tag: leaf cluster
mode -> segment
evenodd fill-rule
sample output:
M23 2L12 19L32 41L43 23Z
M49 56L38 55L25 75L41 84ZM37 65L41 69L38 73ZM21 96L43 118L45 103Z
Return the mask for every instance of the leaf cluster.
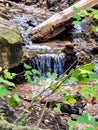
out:
M85 125L86 127L82 130L95 130L95 126L96 127L98 128L98 122L93 118L89 118L88 113L86 113L82 114L82 115L78 117L77 121L68 120L69 130L73 130L74 127L78 125L76 124L87 124Z
M80 24L82 19L86 17L90 18L92 21L97 20L98 20L98 10L94 9L90 7L85 10L81 10L80 8L74 7L73 6L73 10L75 13L73 17L75 20L74 19L73 24ZM96 23L92 24L91 25L93 33L94 32L98 32L98 26L96 25L94 24Z

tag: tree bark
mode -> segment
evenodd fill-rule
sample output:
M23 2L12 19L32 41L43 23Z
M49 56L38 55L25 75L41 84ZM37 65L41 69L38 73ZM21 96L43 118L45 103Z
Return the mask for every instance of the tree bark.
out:
M38 43L46 41L49 39L54 37L62 32L67 28L68 24L71 24L73 15L74 15L73 6L77 7L83 10L84 10L88 7L92 7L98 4L98 0L82 0L78 2L72 6L54 15L47 20L40 24L36 27L33 29L31 31L29 35L29 36L33 42L37 42Z

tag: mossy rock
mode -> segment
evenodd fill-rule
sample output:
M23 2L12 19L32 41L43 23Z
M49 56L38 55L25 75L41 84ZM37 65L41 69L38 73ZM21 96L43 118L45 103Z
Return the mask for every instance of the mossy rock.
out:
M21 62L22 56L22 43L23 41L21 36L20 31L17 25L5 19L0 17L0 53L1 51L0 55L1 59L0 57L0 66L2 66L4 68L11 68L16 66Z

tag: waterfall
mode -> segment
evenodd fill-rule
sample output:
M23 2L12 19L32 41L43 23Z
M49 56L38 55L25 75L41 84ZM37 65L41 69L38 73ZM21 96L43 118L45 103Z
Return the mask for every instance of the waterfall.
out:
M63 53L59 54L39 54L35 57L31 58L29 61L29 65L33 67L31 68L37 69L41 74L41 76L45 77L47 72L55 73L59 75L58 76L63 74L65 69L66 59L66 55Z

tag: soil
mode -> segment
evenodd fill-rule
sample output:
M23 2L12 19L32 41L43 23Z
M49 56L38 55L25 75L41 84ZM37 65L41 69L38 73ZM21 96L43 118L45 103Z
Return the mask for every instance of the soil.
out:
M90 98L86 100L82 97L79 94L79 87L81 87L81 85L73 84L72 87L70 87L74 93L75 96L76 94L75 98L77 101L77 102L73 107L69 105L66 105L61 102L61 97L57 99L57 95L51 96L49 100L49 97L47 102L47 97L44 101L43 99L42 101L43 95L40 95L39 100L42 100L40 101L34 102L33 105L30 106L30 109L27 109L28 107L31 103L32 102L31 97L34 92L36 89L34 91L34 87L33 90L31 84L23 83L19 84L16 84L16 89L12 90L12 94L14 93L18 93L21 99L21 101L18 106L14 108L9 106L7 99L9 96L6 97L6 100L2 99L0 99L0 120L6 119L8 122L13 123L17 120L16 119L20 117L21 113L25 112L24 113L22 119L19 119L18 121L18 125L34 125L44 129L57 130L68 130L68 126L67 122L70 118L71 119L75 121L77 119L78 115L80 115L84 112L86 111L89 112L90 116L96 117L95 118L97 121L98 119L98 103L97 99L95 102L92 98ZM52 109L57 105L55 104L60 102L62 104L61 111L62 112L57 112ZM86 45L82 44L80 50L81 48L84 49L89 48L90 51L93 45L88 43L88 46L85 42ZM36 7L46 8L46 6L44 3L40 5L40 3L38 3L33 6ZM93 52L96 56L95 52L96 53L98 54L98 50L94 45L95 49L94 51L93 49ZM22 8L25 6L23 2L22 6L21 4L18 4L16 5ZM60 10L63 10L64 7L62 3L61 2ZM80 46L80 44L76 44L78 45L74 45L77 51L78 46ZM83 54L83 60L86 61L85 58L86 58L84 52ZM67 5L69 6L68 3L64 4ZM85 48L85 45L86 46L88 47Z
M63 104L61 108L61 112L57 112L53 110L54 103L55 104L57 103L55 102L48 102L45 108L45 102L41 103L34 103L34 105L32 105L31 109L26 110L28 105L29 106L31 102L30 100L26 99L22 100L24 99L22 97L20 104L19 103L18 107L13 108L9 107L8 103L4 100L0 99L0 110L4 111L3 112L3 115L1 112L0 116L1 120L5 118L8 122L13 123L21 114L25 109L26 111L25 112L21 120L20 122L20 119L17 123L19 124L17 125L21 124L25 126L26 125L30 126L34 125L37 126L39 121L40 120L41 120L38 127L45 129L56 130L68 130L68 126L67 123L68 119L76 120L78 116L79 115L80 115L82 111L83 105L79 100L76 106L72 107L69 105L67 105ZM44 113L43 112L43 110L45 110ZM43 117L42 114L42 112L43 113ZM50 107L51 105L52 107Z

